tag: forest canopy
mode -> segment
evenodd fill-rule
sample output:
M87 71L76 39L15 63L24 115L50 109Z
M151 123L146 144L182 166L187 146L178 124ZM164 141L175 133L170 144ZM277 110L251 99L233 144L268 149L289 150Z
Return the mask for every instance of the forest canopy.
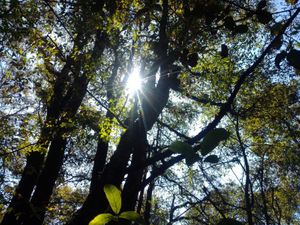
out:
M300 91L300 3L296 0L143 0L0 0L0 225L40 225L44 224L91 225L117 224L176 225L255 225L300 224Z

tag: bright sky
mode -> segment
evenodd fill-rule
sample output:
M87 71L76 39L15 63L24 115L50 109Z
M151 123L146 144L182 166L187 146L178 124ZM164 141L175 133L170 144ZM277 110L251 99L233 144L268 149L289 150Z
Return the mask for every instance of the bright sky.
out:
M140 68L135 66L132 72L129 76L126 87L126 90L131 96L135 94L139 89L141 89L142 84L142 80L140 76Z

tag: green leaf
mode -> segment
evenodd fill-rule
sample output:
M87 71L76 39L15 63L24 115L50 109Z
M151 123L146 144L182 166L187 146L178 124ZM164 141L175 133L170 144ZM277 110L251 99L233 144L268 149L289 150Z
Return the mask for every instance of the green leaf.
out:
M184 142L180 141L176 141L174 142L170 145L169 149L174 152L177 153L188 155L190 155L194 153L194 151L192 147L188 144Z
M228 132L223 128L216 128L208 133L200 144L201 154L204 156L211 152L214 148L218 146L221 141L226 140L229 136L229 132Z
M112 214L108 213L105 213L97 215L94 219L90 221L89 225L104 225L108 223L109 222L114 219L114 216Z
M191 155L187 155L185 159L186 164L188 165L186 166L191 166L196 162L202 159L201 158L198 154L189 154Z
M207 156L204 160L204 162L214 163L218 163L219 161L219 159L217 155L211 155Z
M114 213L118 214L120 212L121 206L121 191L115 186L110 184L106 184L104 187L104 191L110 205L110 206Z
M224 219L221 219L217 225L242 225L244 224L234 219L228 218Z
M142 217L137 212L133 211L124 211L126 212L122 212L119 216L119 218L121 218L136 222L142 224L144 224L144 221Z

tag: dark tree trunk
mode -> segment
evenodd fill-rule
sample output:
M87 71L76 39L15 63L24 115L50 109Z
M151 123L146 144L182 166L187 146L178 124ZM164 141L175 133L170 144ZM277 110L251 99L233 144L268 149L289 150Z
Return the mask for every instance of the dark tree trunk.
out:
M38 182L33 196L30 202L31 206L36 210L30 214L32 215L28 215L23 225L37 225L42 224L46 209L56 180L63 161L64 151L66 144L66 140L63 136L59 134L51 143L48 155L46 160L45 165L38 180Z
M98 134L98 138L97 149L96 154L94 160L94 165L92 171L92 175L90 187L90 192L93 192L97 190L98 188L98 181L104 169L107 155L108 149L108 142L104 141Z
M139 167L139 165L143 165L146 159L147 142L146 137L146 132L144 131L139 134L139 136L134 141L134 149L131 162L132 166L137 168L139 168L130 172L129 172L123 189L122 196L122 211L127 211L134 210L135 208L138 195L144 172L144 168L143 167Z
M156 88L152 90L152 94L146 99L151 102L145 102L143 109L143 117L134 122L126 131L122 136L115 152L110 161L106 166L97 183L97 188L90 192L82 207L67 224L70 225L77 225L81 224L86 225L98 214L107 210L108 204L106 197L103 191L104 184L112 184L118 186L121 184L126 173L126 168L128 164L131 153L134 153L132 162L143 167L143 161L145 160L146 154L146 145L145 136L147 131L151 129L157 118L166 104L169 96L168 80L161 80ZM138 191L136 187L140 188L140 186L135 184L137 182L141 182L143 171L142 167L141 169L132 173L128 177L128 181L126 189L131 196L135 196L133 201L135 202ZM124 206L128 209L133 209L134 207L131 201L130 206ZM137 140L140 140L138 146L135 144ZM134 177L139 179L134 182ZM142 162L138 161L142 158ZM161 71L164 73L165 69ZM137 152L134 151L136 147ZM131 187L133 191L130 191Z
M21 224L21 219L24 217L28 207L28 202L30 198L33 189L36 183L38 176L40 170L42 166L44 158L44 154L40 152L34 152L29 154L27 158L26 165L23 171L22 176L14 195L11 201L7 211L3 218L1 225L17 225Z
M144 218L146 225L150 225L150 219L152 204L151 206L152 195L154 187L154 182L151 182L148 187L147 192L145 207Z
M239 144L242 151L242 153L244 161L245 168L244 168L246 179L244 189L245 202L245 206L247 214L248 222L249 225L253 225L252 203L251 201L252 197L251 198L252 194L251 188L252 186L250 178L250 169L248 160L245 148L240 135L239 126L239 119L237 116L236 121L236 132Z
M118 186L120 186L126 171L126 167L132 150L132 140L135 140L135 137L137 137L140 130L139 127L139 122L135 122L132 126L128 128L122 136L116 151L115 152L110 161L105 167L105 168L100 178L99 176L97 182L98 187L94 190L90 192L81 209L79 210L68 224L77 225L81 224L86 225L98 214L106 210L107 210L108 204L107 200L103 191L104 184L112 184Z

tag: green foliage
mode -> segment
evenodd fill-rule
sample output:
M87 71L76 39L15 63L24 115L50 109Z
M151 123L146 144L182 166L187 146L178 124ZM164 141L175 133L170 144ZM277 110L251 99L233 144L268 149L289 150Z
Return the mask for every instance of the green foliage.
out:
M229 138L229 132L228 132L223 128L216 128L208 133L203 139L201 143L195 147L195 149L190 145L184 142L180 141L176 141L171 144L169 148L172 152L177 153L183 154L185 157L186 164L189 166L193 165L196 162L202 159L195 151L200 150L202 156L205 156L218 146L220 142L225 140ZM204 159L204 162L215 163L219 162L219 158L215 155L210 155Z
M104 187L104 190L107 200L108 198L109 204L111 208L115 214L119 214L119 213L121 209L121 203L122 205L121 198L121 192L116 186L108 184L107 183Z
M89 225L104 225L110 222L111 221L117 221L120 219L124 219L135 222L140 224L144 224L144 221L141 216L137 212L133 211L129 211L121 212L120 214L121 206L122 206L121 191L115 186L110 184L106 184L104 187L104 191L107 198L110 206L112 210L114 213L114 215L109 213L104 213L97 215L94 219L90 221Z
M220 142L225 140L228 139L230 134L223 128L216 128L208 133L203 139L201 143L199 144L198 149L200 149L201 154L204 156L211 152L212 150L218 146Z
M191 138L213 120L227 101L242 74L256 61L272 39L281 32L292 13L296 11L298 0L286 0L286 4L279 4L275 1L256 0L252 1L174 1L168 0L166 24L162 25L163 1L105 1L102 11L96 13L94 5L103 1L46 1L42 3L33 0L19 1L0 0L0 57L0 155L0 201L1 211L5 211L17 185L28 157L35 152L42 152L46 157L54 137L62 131L67 143L64 161L49 205L45 224L66 223L76 209L82 206L87 193L90 180L87 171L91 171L92 164L103 161L96 173L100 180L108 164L117 170L123 165L133 165L135 160L140 157L137 167L143 167L146 180L153 167L154 185L153 197L160 201L145 200L147 184L144 191L138 190L144 201L140 212L149 201L153 210L150 220L154 224L170 224L174 222L185 224L218 224L221 212L226 216L233 216L241 221L247 221L245 201L245 179L232 181L231 171L241 171L243 179L248 174L253 190L248 190L254 201L250 206L256 220L254 224L265 223L264 204L271 224L299 224L299 218L293 217L297 211L300 197L297 185L299 181L299 76L299 15L273 46L264 59L243 83L229 110L219 123L227 129L218 128L208 133L204 138L190 145L182 141L175 141L181 133ZM104 224L125 219L142 223L140 215L134 211L122 212L121 190L112 185L105 185L104 190L107 201L100 202L110 213L104 212L93 219L89 224ZM134 147L122 148L137 140L126 139L140 132L127 132L134 122L146 121L148 115L157 116L165 125L157 123L147 133L147 148L143 157ZM141 65L142 88L133 98L125 90L127 76L135 65ZM78 93L72 82L87 75L89 93L83 96L82 106L71 120L68 111L80 102L74 101ZM169 96L166 107L153 113L142 107L147 103L150 110L163 102L157 96ZM154 161L166 147L182 156L175 155ZM179 163L163 173L163 169L177 158L183 158L188 168ZM100 160L94 161L96 149L103 152ZM79 182L84 191L70 189ZM244 157L248 157L250 170L246 171ZM242 144L235 135L237 122ZM112 164L120 152L119 165ZM167 49L166 57L160 55L163 48ZM27 175L33 175L38 171L30 170ZM224 222L234 224L234 220L228 219ZM150 164L142 165L145 157ZM160 86L164 87L163 92L157 92ZM116 183L126 182L132 179L125 179ZM190 209L186 214L180 214L186 209ZM191 165L202 160L196 167ZM137 184L143 180L136 178ZM218 163L221 157L224 163ZM159 30L165 26L166 30Z
M214 155L211 155L207 156L204 160L204 162L214 163L218 163L219 161L219 160L218 156Z
M187 165L187 166L191 166L196 162L201 160L202 159L197 153L193 153L193 154L186 155L185 157L185 161Z
M102 213L104 214L100 214L95 217L89 224L90 225L104 225L113 220L117 220L117 217L109 213Z
M184 142L180 141L176 141L174 142L170 145L169 149L175 153L178 153L186 155L190 155L194 153L192 146L191 146L188 144Z
M121 213L120 212L119 218L125 219L131 221L141 224L144 224L144 222L141 216L137 212L133 211L126 211Z

